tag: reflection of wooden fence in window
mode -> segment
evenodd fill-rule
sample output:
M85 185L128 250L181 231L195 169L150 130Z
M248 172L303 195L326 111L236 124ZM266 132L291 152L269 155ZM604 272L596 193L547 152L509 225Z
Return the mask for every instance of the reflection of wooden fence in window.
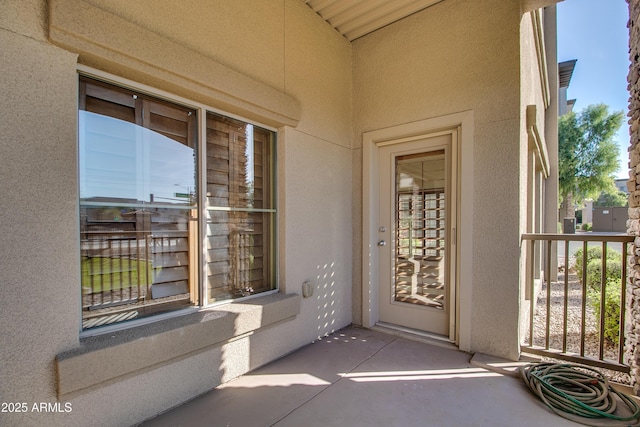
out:
M195 265L190 258L189 235L194 233L196 225L188 210L174 210L169 214L163 209L147 209L128 212L122 208L121 218L99 219L101 213L118 211L118 207L82 207L81 243L83 302L83 308L86 312L85 319L116 312L119 306L126 310L137 310L155 302L189 304L191 265ZM102 309L110 308L106 313ZM99 310L95 315L90 313Z
M408 193L398 193L397 210L396 268L396 300L443 308L445 291L444 287L443 266L445 243L445 199L443 190L425 190Z
M152 216L151 233L149 237L153 272L152 298L155 299L189 292L189 231L179 223L166 222L162 223L155 222Z
M444 206L444 193L440 191L422 191L415 193L398 193L398 228L399 236L397 254L401 256L441 256L444 249L444 233L445 229Z
M81 252L83 321L85 328L135 317L155 311L166 310L196 302L197 254L195 247L197 240L197 209L186 206L195 188L190 188L183 200L154 200L153 195L146 201L120 198L98 194L92 198L81 200ZM79 85L79 109L128 122L162 135L195 150L196 146L196 120L195 110L82 76ZM124 165L131 161L131 151L110 128L106 127L98 129L86 129L87 136L99 141L84 148L87 156L116 159ZM123 168L116 175L105 166L104 188L109 188L110 180L130 181L136 177L136 166ZM141 185L138 181L130 185ZM195 157L193 165L195 174Z
M270 133L261 129L250 127L245 123L213 114L207 114L207 195L208 205L207 230L207 253L208 289L210 301L234 298L260 292L268 289L269 225L273 214L262 210L269 208L270 192L269 179Z

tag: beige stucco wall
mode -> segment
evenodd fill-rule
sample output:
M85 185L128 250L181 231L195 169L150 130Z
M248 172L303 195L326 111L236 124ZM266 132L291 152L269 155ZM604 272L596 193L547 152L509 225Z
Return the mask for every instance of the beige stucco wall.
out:
M481 2L447 0L354 42L354 187L357 191L361 174L362 138L364 132L464 111L472 111L474 118L473 146L462 149L473 150L473 175L461 181L462 193L473 194L473 235L460 235L460 243L467 248L472 245L472 257L460 260L463 268L472 268L471 278L460 284L463 298L470 302L461 314L461 342L467 349L517 358L519 283L518 257L521 222L520 180L521 146L520 62L519 35L521 17L519 5L515 1L511 7L499 0ZM359 264L354 270L354 287L361 283ZM362 212L358 204L354 210L354 222L359 224ZM353 291L361 301L361 288ZM471 166L462 163L462 171ZM357 233L353 241L360 242ZM500 311L495 309L499 300Z
M536 17L533 12L525 13L522 17L520 25L521 111L526 111L528 106L535 106L535 120L523 113L521 120L521 149L520 158L523 165L529 163L528 168L522 168L520 172L520 205L526 208L521 211L521 232L556 232L557 218L557 102L555 96L545 97L545 93L553 94L558 92L555 26L555 6L550 6L541 13L538 24L544 32L545 40L536 39ZM549 175L545 178L540 178L539 162L535 165L531 164L532 158L536 158L540 155L532 151L531 137L529 131L530 121L534 122L546 148L545 154L549 166L545 172ZM525 286L526 281L525 254L524 249L521 253L521 295L520 304L522 321L520 322L521 334L527 334L530 308ZM543 194L532 194L531 187L534 181L542 179ZM543 219L541 229L537 228L537 215L541 215Z
M473 233L459 238L469 256L459 260L468 273L460 285L465 302L459 327L464 328L464 349L511 357L518 354L519 239L523 226L523 154L526 150L523 105L539 102L536 86L522 86L521 68L530 66L530 47L521 48L520 34L528 32L518 2L448 0L349 44L299 0L219 0L213 8L206 2L59 0L0 0L0 90L6 102L0 113L0 182L3 198L0 212L1 260L0 394L5 402L57 402L55 357L78 349L80 321L76 154L77 64L82 64L278 128L278 160L280 283L281 292L300 294L303 281L314 284L314 295L287 308L300 313L256 330L239 328L243 335L61 397L73 405L71 414L0 414L0 425L130 425L150 417L353 321L362 323L361 251L362 133L369 131L461 112L472 112L474 128L463 149L462 176L461 193L469 198ZM223 321L261 321L260 316L238 314L243 310L260 312L260 307L238 307L237 317ZM162 346L154 339L149 351L162 352ZM84 366L84 373L101 367Z
M2 268L0 272L2 326L0 352L0 395L5 402L56 402L55 356L78 347L80 322L76 154L77 62L219 108L229 107L232 112L280 128L278 145L280 206L280 288L287 293L300 293L304 280L315 284L314 296L300 301L299 314L294 318L156 366L63 397L72 404L73 412L61 414L0 414L0 425L132 425L167 409L351 322L352 241L351 172L351 46L299 0L249 1L217 1L214 9L205 2L105 2L66 0L3 0L0 4L0 43L3 53L0 63L0 90L6 103L0 114L0 180L3 197L0 219ZM67 7L89 19L82 22L68 22L59 12ZM48 24L55 26L55 45L48 38ZM134 33L142 37L125 42L118 37ZM181 58L200 58L194 63L179 63ZM58 9L48 16L47 6ZM118 49L108 49L110 39ZM141 40L155 41L142 47ZM257 104L262 100L270 111Z
M202 2L194 0L176 2L160 0L154 0L142 2L130 2L126 0L115 0L107 2L96 0L89 0L86 2L121 17L141 27L152 31L187 48L200 53L209 58L271 86L281 91L285 90L285 1L266 2L259 0L243 0L239 2L223 1L216 2L208 7L203 7Z
M556 233L558 230L558 201L559 197L558 182L559 173L557 168L551 168L547 184L545 195L545 216L547 220L544 231L550 233ZM545 122L545 137L550 165L558 165L558 119L559 101L557 96L552 96L547 111ZM544 19L545 37L547 41L546 46L547 64L553 64L557 64L557 7L550 7L545 10ZM549 71L549 86L552 94L557 92L559 85L559 78L556 65L553 68L554 72Z
M37 402L55 400L54 355L78 342L79 316L70 313L78 313L79 256L77 239L76 160L76 79L73 72L76 56L45 43L43 27L36 22L45 15L37 2L24 3L26 10L21 10L13 4L0 6L4 13L0 14L0 44L3 50L0 65L0 85L4 106L0 111L0 182L2 198L0 213L0 291L0 325L0 395L3 401ZM0 419L2 425L35 425L45 423L37 414L17 415L2 413ZM16 33L20 28L13 19L25 17L25 35Z
M538 56L536 50L536 43L532 19L532 13L527 13L522 16L520 27L520 67L521 71L520 86L521 97L520 100L520 110L525 112L528 105L536 105L536 117L535 122L540 128L540 132L544 135L545 111L545 103L543 97L543 79L548 81L548 75L542 75L538 66ZM523 113L520 119L521 133L521 154L520 152L521 163L526 164L529 151L529 136L527 132L527 115ZM521 204L525 205L529 195L528 192L526 176L528 170L523 168L521 172L520 188ZM525 226L527 210L521 212L521 221Z
M531 19L531 13L527 13L522 16L520 27L520 35L521 91L520 110L525 112L528 105L536 105L536 122L540 123L544 118L543 102L541 98L541 78L537 62L534 30ZM520 163L527 166L520 169L520 205L524 207L520 212L520 232L535 232L529 222L532 218L528 218L531 200L531 183L534 178L530 175L535 173L532 164L532 156L529 152L529 137L527 131L527 114L522 114L520 121L521 130L520 139L521 150L520 155ZM525 294L526 270L525 266L526 258L523 251L520 261L520 314L527 320L529 311L528 301ZM527 322L520 322L520 334L526 333Z

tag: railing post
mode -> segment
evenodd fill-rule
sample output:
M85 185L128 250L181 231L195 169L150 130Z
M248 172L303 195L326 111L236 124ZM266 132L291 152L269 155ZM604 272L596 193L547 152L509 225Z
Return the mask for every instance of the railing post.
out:
M529 330L529 346L533 346L534 328L535 304L535 279L533 263L533 257L529 257L526 264L530 266L530 285L529 289L530 297L530 307ZM535 246L535 240L530 240L526 243L529 250L529 253L533 253ZM545 268L545 277L548 273Z
M580 356L584 358L585 352L586 316L587 284L587 266L588 242L584 240L583 245L583 252L581 269L582 273L582 278L581 309L581 325L580 348Z
M569 271L570 268L569 263L569 251L570 241L565 239L565 249L564 253L565 257L564 282L564 291L563 330L563 344L562 351L565 352L567 351L567 342L568 320L568 299L569 287L568 283Z
M546 301L546 319L545 342L545 349L549 350L550 346L550 320L551 285L551 276L550 274L545 277L547 294ZM551 267L551 253L552 241L550 238L547 242L547 266Z
M607 245L604 240L602 243L602 254L601 273L600 306L600 324L599 347L599 359L602 360L604 356L604 343L605 321L605 310L606 278L606 267L607 249Z
M626 323L626 293L627 271L628 242L622 242L622 262L621 287L620 308L619 331L619 336L618 363L623 364L624 362L625 331Z

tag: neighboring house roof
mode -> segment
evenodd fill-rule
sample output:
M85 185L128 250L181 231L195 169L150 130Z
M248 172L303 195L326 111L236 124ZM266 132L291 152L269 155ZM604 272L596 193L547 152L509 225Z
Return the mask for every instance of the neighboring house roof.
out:
M559 92L559 99L558 97L559 107L558 112L560 116L572 112L576 101L575 99L567 100L567 92L577 60L573 60L565 61L558 64Z
M565 61L558 64L559 76L559 88L568 88L570 83L571 78L574 71L577 60L575 59L573 60Z

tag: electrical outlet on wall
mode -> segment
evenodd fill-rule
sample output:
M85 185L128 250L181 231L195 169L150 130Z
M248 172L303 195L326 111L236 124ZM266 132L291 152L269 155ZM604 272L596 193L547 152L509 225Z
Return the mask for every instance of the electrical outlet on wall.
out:
M312 296L314 288L313 284L307 281L305 281L302 286L302 293L304 298L308 298Z

